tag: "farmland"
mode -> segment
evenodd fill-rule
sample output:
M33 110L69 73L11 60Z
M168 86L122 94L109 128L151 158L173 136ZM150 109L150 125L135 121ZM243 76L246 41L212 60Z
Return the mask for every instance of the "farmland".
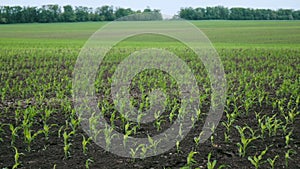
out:
M158 70L149 70L139 74L133 79L130 92L133 97L130 101L134 106L142 110L148 109L149 104L147 93L152 90L151 87L160 88L168 93L165 112L160 116L156 115L153 122L145 124L137 124L128 120L118 113L110 97L111 78L118 64L128 55L136 50L151 47L167 49L179 55L194 71L200 92L199 99L201 104L197 113L199 118L187 136L167 152L156 156L145 158L127 158L119 157L99 147L83 130L80 125L81 119L77 116L72 103L72 75L79 52L90 36L107 22L69 23L41 24L22 24L0 25L0 142L0 168L165 168L242 168L299 168L300 138L300 21L196 21L192 23L203 31L210 40L220 56L226 74L227 86L227 94L224 111L219 125L212 129L214 132L206 142L199 143L202 126L210 106L210 97L211 92L209 79L202 63L194 59L194 54L183 45L172 39L154 35L145 35L129 38L117 45L104 60L95 81L96 92L99 97L99 106L105 118L114 129L128 136L147 137L151 143L151 136L165 131L179 116L179 107L178 88L173 78ZM135 157L134 149L130 156ZM109 143L109 139L102 141Z

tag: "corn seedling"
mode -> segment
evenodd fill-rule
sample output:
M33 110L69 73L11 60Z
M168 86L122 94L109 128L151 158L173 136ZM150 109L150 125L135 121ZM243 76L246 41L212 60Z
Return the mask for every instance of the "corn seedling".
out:
M72 144L70 142L69 144L69 140L71 136L72 135L76 134L73 132L75 131L73 131L69 133L68 134L65 130L63 134L64 144L64 149L63 147L65 158L67 158L71 155L70 154L69 150Z
M171 111L169 115L169 121L172 123L175 116L175 113L177 109L178 111L178 106L176 103L175 106L173 106Z
M214 169L216 167L217 161L218 160L215 160L211 161L211 152L210 152L207 157L207 169ZM217 168L220 169L221 169L227 166L225 165L221 165ZM200 169L199 167L198 169Z
M16 139L18 136L18 130L22 128L20 127L14 127L14 125L13 124L9 124L9 128L11 132L11 145L13 145L15 143Z
M130 150L131 158L135 159L138 151L139 151L139 149L145 146L144 144L140 144L140 145L135 148L136 149L131 148Z
M176 149L177 153L180 153L180 141L177 140L176 143Z
M207 169L214 169L216 165L217 161L215 160L211 161L211 151L208 155L207 160Z
M15 147L13 147L15 151L14 160L14 164L12 168L13 169L19 168L17 167L20 165L20 161L19 160L20 155L25 155L23 153L19 153L17 148Z
M30 153L31 149L31 144L34 139L40 134L44 132L41 130L37 131L36 133L32 133L32 130L28 129L30 128L25 127L23 130L25 142L26 142L28 146L27 145L27 149Z
M57 124L52 124L49 126L48 124L44 123L42 132L43 132L46 139L47 141L49 138L49 136L50 128L54 126L57 126Z
M142 146L141 151L141 157L144 158L146 157L146 154L149 148L146 146Z
M289 147L289 144L292 139L291 137L293 130L291 130L285 137L285 141L286 147Z
M291 158L290 156L297 153L295 152L297 151L292 150L294 149L290 149L286 151L288 152L285 153L285 165L288 169L288 165L289 161Z
M216 128L214 124L213 124L210 129L212 133L210 138L211 142L211 143L214 147L214 133Z
M148 141L150 144L149 148L152 148L153 151L156 156L157 151L157 147L161 140L158 140L154 141L148 134Z
M258 113L256 113L256 118L258 122L258 126L260 127L261 134L261 138L264 138L265 130L267 129L267 125L266 127L265 123L263 123L263 119L264 119L266 115L265 115L261 117L260 118L260 114Z
M269 164L271 167L271 169L274 169L275 167L275 162L278 157L279 159L279 155L276 155L273 159L269 158L267 160Z
M233 114L226 113L227 121L226 123L226 121L222 122L222 125L226 128L226 132L224 132L224 134L225 142L229 142L230 136L229 137L230 131L230 130L235 120L236 116L236 115L232 113Z
M198 146L200 142L200 139L202 138L198 137L194 137L194 141L196 144L196 146Z
M87 150L88 150L87 146L90 142L92 139L90 136L87 140L83 134L82 136L83 140L82 141L82 149L84 154L86 155L87 154Z
M91 168L89 166L91 165L89 164L95 162L91 159L87 159L85 162L85 168L87 169Z
M61 138L61 134L64 127L65 126L61 126L58 131L57 134L58 132L58 138Z
M118 135L116 134L112 134L112 133L114 129L108 126L105 126L107 127L103 130L104 132L105 138L106 148L108 152L110 150L111 142L112 139Z
M261 161L263 157L266 153L268 151L268 147L266 147L266 149L261 152L258 156L254 155L253 157L249 156L248 159L256 169L258 169L263 162Z
M50 117L53 112L52 110L46 109L44 113L44 114L41 115L42 117L43 122L46 123Z
M282 124L282 122L280 120L276 119L276 114L275 114L270 118L271 117L266 117L265 122L266 127L269 132L269 136L273 136L276 135L277 131L277 129L279 129Z
M71 117L71 123L69 123L71 128L74 133L75 133L77 128L80 124L80 119L76 119L73 117Z
M197 163L195 159L194 160L194 155L198 153L198 152L191 151L188 155L187 159L187 163L186 166L190 167L194 164Z
M114 121L115 123L116 117L116 112L113 112L111 115L110 120L110 124L113 129L115 126Z
M253 134L251 138L247 138L245 137L245 133L244 133L246 129L249 129L249 127L245 127L241 128L240 126L236 126L236 128L238 131L240 135L240 137L241 143L237 143L239 155L242 157L245 157L246 153L246 150L249 144L253 141L257 139L257 136L256 138ZM251 130L252 132L252 129Z
M155 120L154 124L158 132L159 130L160 132L161 126L161 125L164 121L165 123L165 120L163 120L163 116L160 116L160 111L158 111L154 113L154 116Z

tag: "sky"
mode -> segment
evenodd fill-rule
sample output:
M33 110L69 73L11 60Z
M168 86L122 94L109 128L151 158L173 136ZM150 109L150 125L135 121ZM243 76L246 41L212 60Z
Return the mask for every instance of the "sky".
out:
M300 9L300 0L0 0L0 6L8 5L11 6L17 5L24 6L39 6L47 4L57 4L61 6L66 5L79 6L94 7L92 8L100 7L106 5L117 7L130 8L134 10L138 10L138 9L142 10L148 7L148 6L152 9L160 9L163 14L173 16L171 15L177 14L181 7L199 7L216 6L220 5L226 7L239 7L254 8L277 9L281 8L294 9Z

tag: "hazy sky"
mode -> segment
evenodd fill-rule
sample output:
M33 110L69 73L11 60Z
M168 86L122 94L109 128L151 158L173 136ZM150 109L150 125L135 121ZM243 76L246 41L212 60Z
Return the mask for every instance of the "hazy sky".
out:
M69 4L73 6L77 6L98 7L105 5L113 5L114 7L118 7L131 8L135 10L142 9L146 8L148 6L153 9L153 8L157 9L161 9L163 14L172 15L176 14L180 9L182 7L199 7L214 6L221 5L227 7L238 7L261 8L265 8L276 9L283 8L296 9L300 9L300 0L47 0L0 0L0 6L7 5L33 6L39 6L47 4L54 4L65 5Z

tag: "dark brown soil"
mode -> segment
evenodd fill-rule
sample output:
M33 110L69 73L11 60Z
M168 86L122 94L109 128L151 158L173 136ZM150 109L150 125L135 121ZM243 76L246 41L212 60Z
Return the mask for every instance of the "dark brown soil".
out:
M22 133L20 132L15 144L19 151L24 154L20 156L21 163L20 168L59 168L85 168L86 160L91 159L90 168L149 168L179 168L186 165L186 158L191 150L199 152L194 158L197 162L192 168L196 167L205 168L207 161L207 156L211 151L213 160L217 160L217 164L225 164L229 168L244 168L246 169L253 168L252 164L245 158L241 158L238 154L236 143L239 142L239 134L232 128L231 141L228 143L224 142L224 136L225 128L220 124L214 134L215 139L213 145L209 139L204 144L195 145L193 138L198 135L201 128L200 123L196 126L180 144L180 152L178 153L175 147L168 152L152 157L141 159L122 158L105 151L94 143L88 144L88 151L86 155L82 152L82 135L86 134L79 128L75 136L73 136L71 142L72 144L69 158L65 158L63 148L64 146L63 139L58 137L58 131L60 127L65 124L65 116L57 112L48 123L59 124L52 129L48 140L45 140L45 137L41 135L36 138L32 144L30 152L26 151L27 146L23 141ZM300 119L298 118L294 126L293 140L289 147L285 147L284 137L279 135L264 140L259 139L251 143L246 156L254 155L264 150L266 146L272 145L264 158L272 158L276 155L280 156L276 164L276 168L286 168L284 156L286 151L292 147L299 155L292 155L289 161L289 168L295 169L300 167L299 163L300 143ZM14 165L14 150L10 144L10 131L8 126L3 126L4 131L1 134L3 140L0 146L0 164L3 169L5 167L10 168ZM241 117L236 125L248 124L249 126L256 123L254 114L250 114L249 116ZM2 116L1 124L15 123L11 116ZM260 168L269 168L269 163L264 163ZM270 108L266 107L262 109L268 111ZM9 112L14 112L13 106Z
M33 105L42 110L44 106L56 110L47 122L47 124L57 124L51 128L49 138L47 140L42 133L31 143L31 151L28 151L27 145L24 141L24 137L21 128L18 132L18 136L14 145L21 154L19 160L21 164L18 168L29 169L50 169L54 168L59 169L63 168L70 169L77 169L86 168L86 162L90 161L89 167L97 169L115 169L126 168L130 169L163 168L179 168L184 167L187 163L187 156L192 151L199 152L194 157L195 163L189 168L207 168L207 157L209 153L213 154L211 160L217 160L217 167L224 164L226 168L241 169L247 169L254 168L250 161L246 158L249 156L259 155L266 147L269 147L267 153L263 158L263 162L260 167L262 169L271 168L267 161L268 157L273 159L277 154L279 157L275 163L275 168L280 169L284 168L293 169L300 169L300 118L297 116L294 123L288 126L293 132L289 146L286 146L285 139L281 128L275 136L260 138L250 143L244 158L239 156L237 143L240 142L240 136L234 126L249 126L254 129L258 129L255 112L261 112L262 115L267 115L280 114L280 112L269 103L263 103L262 106L255 104L250 108L248 115L243 114L238 117L231 129L229 142L225 142L224 136L225 128L220 122L213 134L214 141L208 140L202 144L196 145L194 141L194 137L198 136L201 131L203 123L203 119L199 121L186 137L180 143L180 151L178 152L175 145L173 149L163 154L143 159L139 159L123 158L106 151L94 143L89 144L87 154L84 154L82 150L82 135L87 136L80 127L77 129L76 134L72 136L70 141L71 145L69 157L65 157L63 148L64 146L63 138L59 136L59 131L62 126L66 127L66 120L69 120L70 112L62 105L65 101L54 100L43 103L36 103L33 96L25 96L31 101L27 103L18 95L10 94L5 101L0 102L0 137L4 140L0 142L0 168L13 168L14 162L15 151L11 143L11 132L7 124L20 125L20 122L15 121L15 111L18 109L24 109L29 106ZM43 127L39 114L32 128L33 131L37 131ZM265 86L266 93L269 93L269 97L275 97L276 91L273 87ZM286 167L285 160L285 153L292 148L296 154L291 154ZM57 70L64 69L64 67L71 67L70 65L74 64L74 57L68 65L61 67L61 63L57 63ZM157 133L155 128L145 126L144 130L148 130L149 133ZM28 78L23 74L19 74L14 78L18 80ZM71 76L72 70L67 70L62 76ZM236 65L242 64L245 60L241 60L235 59ZM226 107L226 112L233 112L234 107ZM55 97L55 92L51 91L46 97ZM203 112L208 110L209 104L202 107ZM237 84L232 84L232 91L238 88ZM241 112L244 111L240 99L237 106L241 106ZM281 79L276 79L277 84L283 83ZM226 121L225 111L221 121ZM226 71L230 73L230 67L225 66ZM61 75L54 71L53 77ZM232 82L238 83L238 79L232 79ZM250 72L254 72L253 68L248 68ZM168 127L168 122L162 126ZM289 98L289 95L281 97ZM22 105L17 105L18 101ZM66 129L69 133L70 128ZM64 83L62 90L66 85ZM292 63L296 65L299 63ZM236 71L242 71L237 69Z

